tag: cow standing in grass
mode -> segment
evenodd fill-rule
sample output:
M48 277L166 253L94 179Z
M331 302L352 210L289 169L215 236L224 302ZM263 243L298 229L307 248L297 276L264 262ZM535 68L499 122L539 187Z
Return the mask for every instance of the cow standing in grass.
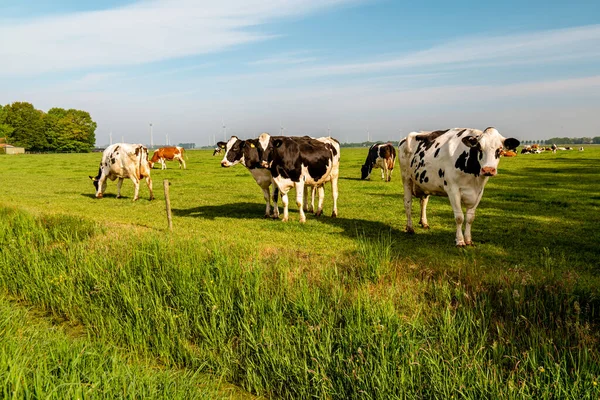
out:
M274 184L273 198L273 207L271 215L271 202L270 187L272 183L272 177L270 171L261 165L261 158L259 154L259 144L257 139L241 140L233 135L228 142L218 142L217 146L225 151L221 164L222 167L230 167L239 163L245 166L249 171L261 189L266 203L265 217L279 218L279 213L277 204L278 196L278 189Z
M179 168L186 169L186 165L184 159L184 148L177 146L168 146L157 149L154 153L150 161L150 168L152 168L156 162L160 162L162 170L166 169L166 165L165 160L171 161L176 160L179 162Z
M262 165L269 170L281 193L284 210L283 221L287 221L289 217L288 210L288 192L293 186L296 191L296 201L299 208L300 222L305 222L306 219L303 206L304 189L305 185L318 188L320 197L323 192L322 188L324 183L331 181L334 202L332 216L337 217L337 203L338 191L337 184L339 172L339 143L331 138L314 139L309 137L273 137L265 133L260 135L259 140L262 150ZM319 215L322 211L322 200L316 214Z
M108 147L103 153L97 177L88 176L92 180L96 189L96 198L102 198L107 186L106 179L114 180L118 178L117 187L117 198L121 198L121 187L124 179L127 178L131 179L135 187L134 196L133 200L136 201L139 197L139 182L145 178L150 194L150 200L154 199L152 188L152 181L150 175L150 167L148 159L148 152L147 148L140 144L117 143Z
M373 168L376 167L381 168L382 178L387 182L391 181L392 172L395 164L396 156L396 150L391 143L375 143L370 148L365 163L361 169L361 179L369 179Z
M407 219L406 232L414 233L412 221L412 196L420 198L421 208L420 224L425 228L429 227L426 215L426 207L430 195L447 196L452 206L456 223L456 246L472 245L471 228L475 215L475 211L482 197L485 185L490 177L496 175L501 151L505 149L515 149L519 144L519 140L511 138L505 138L494 128L489 127L483 131L458 128L440 131L426 132L413 132L400 142L399 155L404 191L404 205ZM462 225L465 220L462 208L463 204L466 208L466 223L463 236Z

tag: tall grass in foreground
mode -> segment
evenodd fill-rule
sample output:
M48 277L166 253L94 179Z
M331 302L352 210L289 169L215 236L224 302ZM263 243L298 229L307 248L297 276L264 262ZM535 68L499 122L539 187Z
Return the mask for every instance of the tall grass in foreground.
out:
M469 276L450 276L397 260L387 237L361 241L356 256L346 264L310 265L304 258L283 254L261 254L256 248L224 248L217 244L206 247L185 239L158 239L145 234L103 235L103 229L86 221L56 217L51 224L20 212L2 209L0 213L0 284L3 289L32 305L86 328L87 340L121 348L142 357L154 357L163 367L211 373L257 394L290 398L507 398L598 398L599 364L596 293L579 285L577 279L553 273L556 261L548 252L539 262L548 270L547 278L534 281L519 269L508 271L495 282L486 283ZM42 372L30 379L47 380Z

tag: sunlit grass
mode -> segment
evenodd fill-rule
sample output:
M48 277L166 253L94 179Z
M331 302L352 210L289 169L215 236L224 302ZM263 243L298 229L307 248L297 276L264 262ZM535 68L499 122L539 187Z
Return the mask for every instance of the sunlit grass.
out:
M225 380L253 393L269 397L302 398L598 398L599 390L597 242L600 238L600 178L592 167L600 158L600 149L590 148L583 153L542 154L501 160L499 176L490 180L473 226L475 248L455 249L453 213L445 197L430 200L430 231L418 229L416 235L405 235L400 176L396 171L392 182L357 180L366 150L343 148L338 219L310 217L305 225L298 224L295 212L287 224L262 218L264 207L259 189L242 166L224 170L208 152L189 152L188 170L153 171L157 201L149 202L142 187L139 202L131 202L131 182L124 182L124 199L94 199L88 171L94 170L99 154L0 157L0 286L7 294L0 297L0 317L4 319L15 299L40 313L43 321L31 325L24 337L34 335L39 346L64 355L61 360L89 359L61 380L48 373L60 363L35 348L30 359L20 358L18 324L9 323L2 346L4 371L11 362L23 373L7 374L3 390L10 395L21 376L27 376L16 390L37 390L46 395L56 388L57 397L102 396L87 383L108 379L107 398L125 381L137 381L125 395L137 398L223 396L223 390L204 382ZM175 231L168 233L160 189L162 178L170 178ZM47 336L57 326L72 326L74 331ZM23 311L16 310L7 320L27 318ZM94 353L115 361L94 363ZM578 196L566 196L552 188L578 192ZM66 167L58 171L44 166L58 163ZM108 194L117 192L110 181ZM325 208L330 207L329 188Z

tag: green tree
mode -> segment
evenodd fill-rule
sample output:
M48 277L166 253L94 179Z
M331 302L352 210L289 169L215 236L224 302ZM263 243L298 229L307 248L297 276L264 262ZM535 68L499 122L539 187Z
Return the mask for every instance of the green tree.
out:
M7 138L11 135L14 130L11 126L6 123L7 113L8 112L4 109L6 108L1 105L0 106L0 138Z
M95 146L95 132L97 124L92 119L88 112L79 110L71 109L67 110L60 108L53 108L48 111L45 123L45 128L46 136L50 145L53 150L65 152L88 152Z
M592 143L596 144L600 144L600 136L596 136L598 137L594 137L592 140Z
M37 151L42 151L48 149L48 143L45 136L43 119L45 114L41 111L35 109L31 103L23 102L15 102L4 107L5 114L5 123L9 125L13 130L8 136L9 142L12 144L23 147L28 150Z

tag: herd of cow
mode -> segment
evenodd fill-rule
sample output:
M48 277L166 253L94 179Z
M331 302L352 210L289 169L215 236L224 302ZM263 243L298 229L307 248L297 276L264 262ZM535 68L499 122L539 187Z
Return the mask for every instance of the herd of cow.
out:
M401 170L404 193L404 205L407 219L406 232L414 233L412 218L412 197L419 198L421 207L420 224L425 229L429 228L426 212L429 195L448 196L453 210L456 224L456 246L472 245L471 228L477 207L482 197L485 185L490 177L496 175L500 157L507 152L514 152L520 143L516 138L504 138L494 127L483 130L456 128L449 130L413 132L399 142L398 153L391 143L377 143L370 147L365 163L361 169L361 179L369 178L373 168L382 168L382 179L390 181L397 153ZM221 167L230 167L239 163L247 168L263 192L266 204L265 217L280 218L277 202L280 193L283 206L283 221L288 221L288 191L294 187L301 223L306 221L305 212L314 212L317 216L323 213L324 184L330 181L333 199L332 218L338 215L337 205L340 158L340 143L331 137L312 138L307 136L299 137L273 136L263 132L258 138L243 140L233 136L226 142L219 142L214 154L224 152ZM101 198L106 188L106 179L117 180L117 197L120 197L121 184L125 178L131 179L135 185L134 201L138 199L140 180L145 179L150 192L150 199L154 199L150 171L155 163L160 162L165 169L164 160L177 160L185 168L182 147L168 147L157 150L149 160L147 148L140 144L119 143L110 146L104 151L97 177L90 176L95 185L97 198ZM313 202L318 191L318 204L316 210ZM310 204L307 200L309 186L311 194ZM271 184L274 188L272 198L270 191ZM466 207L466 220L462 209ZM462 227L466 221L464 233Z

